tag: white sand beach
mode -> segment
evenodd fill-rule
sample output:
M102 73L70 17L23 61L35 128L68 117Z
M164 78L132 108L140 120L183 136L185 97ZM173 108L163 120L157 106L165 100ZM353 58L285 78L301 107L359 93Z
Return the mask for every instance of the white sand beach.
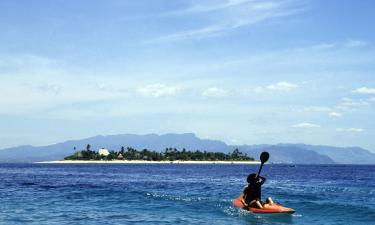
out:
M60 160L58 161L33 162L35 163L44 164L260 164L260 162L258 161L178 161L180 160L172 161L156 161L134 160L113 160L109 161L103 160Z

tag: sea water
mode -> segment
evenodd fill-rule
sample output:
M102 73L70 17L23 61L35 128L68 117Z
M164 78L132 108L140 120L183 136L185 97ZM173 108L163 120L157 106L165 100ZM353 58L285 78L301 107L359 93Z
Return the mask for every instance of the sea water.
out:
M152 224L255 224L259 225L276 224L375 224L375 166L331 165L265 165L262 174L268 178L262 189L263 197L272 196L274 200L295 209L296 213L292 215L266 215L250 213L232 206L232 200L241 193L248 174L257 171L258 165L205 165L165 164L161 165L137 164L83 164L79 165L59 164L0 164L0 224Z

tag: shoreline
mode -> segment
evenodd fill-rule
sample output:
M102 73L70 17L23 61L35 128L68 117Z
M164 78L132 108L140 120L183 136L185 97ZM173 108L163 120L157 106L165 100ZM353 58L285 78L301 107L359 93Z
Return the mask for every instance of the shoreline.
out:
M100 160L59 160L55 161L34 162L32 163L43 164L246 164L257 165L261 163L258 161L182 161L178 160L172 161L156 161L134 160L114 160L110 161Z

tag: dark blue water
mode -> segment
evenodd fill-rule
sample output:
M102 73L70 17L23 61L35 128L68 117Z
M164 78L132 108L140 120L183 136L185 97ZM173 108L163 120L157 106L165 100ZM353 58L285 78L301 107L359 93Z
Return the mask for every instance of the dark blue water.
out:
M263 189L263 197L272 196L274 200L298 211L293 215L256 215L233 207L231 201L241 193L248 173L257 171L258 166L242 165L142 165L52 165L30 164L0 164L0 224L255 224L259 225L280 224L375 224L375 166L310 166L266 165L263 173L268 179Z

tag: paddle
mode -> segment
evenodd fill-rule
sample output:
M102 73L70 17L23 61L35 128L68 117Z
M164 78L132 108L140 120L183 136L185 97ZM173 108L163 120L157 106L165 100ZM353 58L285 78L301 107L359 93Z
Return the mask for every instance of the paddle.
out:
M260 156L261 164L261 165L257 174L257 178L256 176L257 179L260 175L260 173L265 162L267 162L269 158L269 153L267 152L262 152Z

